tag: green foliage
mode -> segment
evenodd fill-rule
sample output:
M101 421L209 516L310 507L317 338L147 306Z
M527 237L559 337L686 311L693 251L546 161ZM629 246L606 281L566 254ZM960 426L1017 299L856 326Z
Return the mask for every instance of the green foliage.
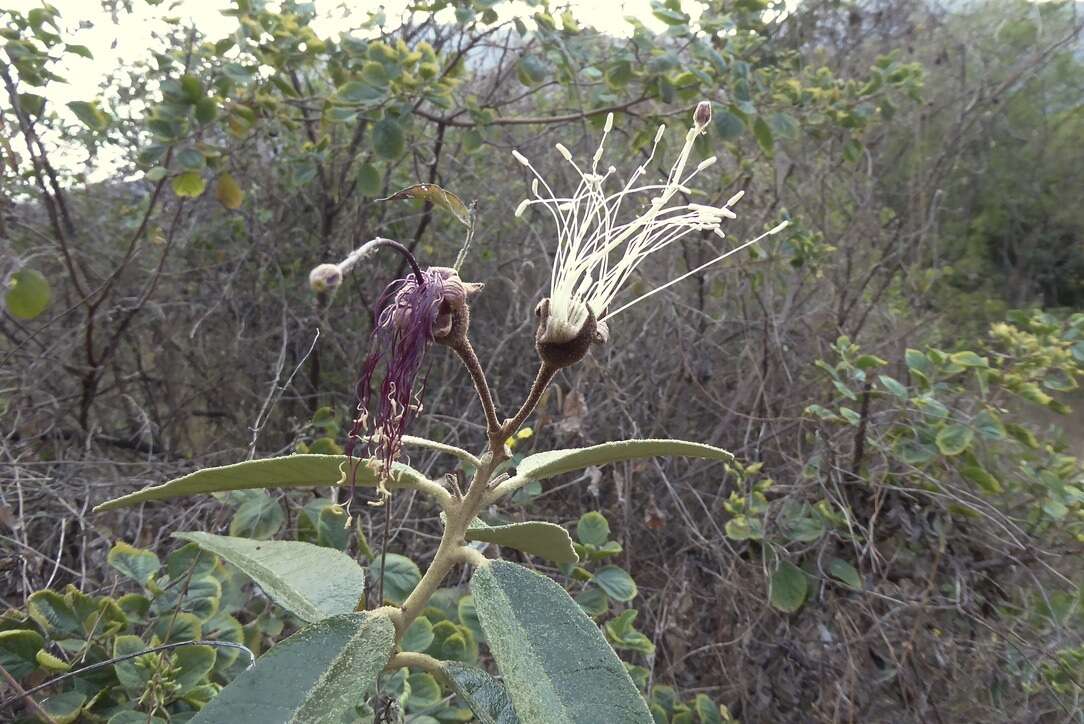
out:
M821 614L820 601L909 602L908 580L885 596L886 567L965 550L1053 550L1083 538L1081 468L1070 447L1024 412L1029 404L1060 415L1084 363L1084 324L1078 316L1025 312L994 325L985 341L938 342L933 331L874 348L872 342L926 302L983 318L961 294L1012 280L1005 297L1072 305L1080 299L1079 206L1065 200L1079 182L1079 58L1055 46L1057 60L1017 77L1019 59L1043 56L1045 33L1064 19L1062 7L979 7L945 21L959 31L981 21L993 28L959 65L962 77L992 67L974 102L999 96L1005 103L981 119L990 137L947 134L936 114L943 103L916 103L922 123L899 122L930 77L908 53L855 46L856 70L791 29L863 26L863 7L776 12L759 0L707 4L696 23L678 0L651 3L659 35L633 20L629 40L604 37L544 3L497 32L499 2L455 3L457 27L398 28L379 10L354 32L321 39L311 23L311 4L238 1L225 13L237 23L222 39L173 25L162 49L111 81L119 95L53 107L38 90L59 78L65 56L85 57L52 6L3 13L6 58L16 86L10 104L49 134L75 140L91 157L107 146L139 180L94 223L76 223L74 269L66 262L64 198L76 214L99 199L78 174L62 170L61 184L10 151L14 200L46 192L56 248L40 254L41 232L12 234L26 267L7 276L5 307L19 321L34 321L48 309L53 291L87 321L39 320L17 344L25 348L52 324L87 350L85 359L63 357L66 377L42 399L63 400L82 389L87 440L125 419L95 402L99 384L132 403L136 377L151 393L130 406L165 426L156 397L189 397L192 377L147 375L145 351L174 332L158 335L135 318L166 276L150 308L208 285L215 299L189 333L203 351L224 344L196 333L234 286L283 303L283 358L297 359L295 325L319 324L324 339L299 405L350 385L353 348L325 341L337 325L353 340L368 323L365 312L299 298L300 279L317 255L342 248L360 229L415 241L415 249L436 262L458 249L480 187L482 211L508 207L506 181L487 151L603 123L606 108L616 108L617 155L646 159L657 126L704 97L719 99L693 156L725 159L701 201L716 205L736 190L771 186L771 205L794 205L794 234L760 250L734 281L702 276L696 318L711 326L728 284L746 291L774 338L754 355L761 394L782 368L809 397L795 409L761 395L749 410L719 395L746 382L713 362L717 387L705 381L694 358L673 381L696 390L681 415L656 409L663 434L714 405L758 424L777 416L796 430L745 430L749 464L714 446L671 440L637 440L512 456L491 472L511 476L486 491L483 510L511 492L513 503L542 508L561 496L540 498L545 479L607 465L677 455L704 461L698 484L670 490L675 505L725 516L715 544L756 593L732 605L779 630ZM603 721L734 721L706 692L686 701L642 666L621 667L610 646L637 662L654 655L655 641L635 628L637 600L651 623L658 581L641 578L643 598L602 512L583 513L573 531L545 521L468 525L449 546L490 543L559 564L564 587L501 560L479 565L479 544L459 550L457 562L478 565L471 590L426 588L413 535L404 553L371 551L358 520L329 498L303 499L294 488L380 484L375 466L348 467L341 443L355 408L314 404L260 440L299 454L201 470L103 504L96 511L185 496L220 493L231 538L188 532L189 544L163 557L119 542L105 560L119 576L117 596L42 590L0 635L0 662L18 677L34 681L161 643L203 638L247 644L255 653L291 632L236 683L240 651L199 645L149 653L50 686L42 706L58 721L286 720L375 715L374 680L395 648L437 659L439 669L387 671L379 691L416 722L464 720L471 713L443 699L448 686L485 722L587 720L601 701ZM949 598L962 613L1058 633L1050 655L997 651L1000 672L1025 691L1075 692L1082 654L1069 640L1080 604L1061 589L1027 603L965 583L966 555L950 580L937 566L914 575L918 589ZM461 500L453 484L401 464L386 487L429 493L446 514ZM414 590L427 594L426 605L401 633L380 613L357 614L366 572L351 558L368 562L369 604L402 606ZM930 136L949 138L972 154L945 178L922 166ZM403 443L450 456L469 479L484 460L448 444L407 437ZM507 229L495 224L469 262L501 265ZM909 197L863 200L888 165ZM490 90L483 72L498 36L509 62ZM250 442L211 427L185 433L225 449ZM828 266L845 229L860 229L861 243L846 248L846 270ZM850 332L877 355L842 336L827 355L828 339L884 316L881 331ZM215 383L208 398L243 420L246 412ZM417 176L449 180L449 156L465 200ZM486 645L508 680L508 690L475 664L487 660ZM191 452L168 435L150 449L183 458ZM794 180L807 173L825 193L810 203ZM830 287L840 290L830 314L809 301ZM927 235L943 238L952 267L922 244ZM815 369L797 348L804 339L823 359ZM780 313L768 290L796 289ZM73 437L61 415L37 424ZM911 640L942 621L905 624ZM245 307L245 324L280 316ZM605 425L588 435L569 420L568 433L604 440ZM985 559L992 589L1011 589ZM679 526L660 517L656 528L677 540ZM416 212L387 204L406 197L421 202ZM618 488L636 506L657 502ZM849 309L870 303L857 326ZM263 589L245 596L244 575ZM545 512L568 522L581 511ZM878 686L902 675L885 669ZM646 712L627 678L645 693ZM388 270L374 264L367 284ZM787 317L801 308L801 330Z
M125 716L140 718L188 717L208 702L239 668L240 649L189 644L130 658L119 658L153 649L164 642L183 642L202 638L242 645L245 637L235 614L240 613L239 584L216 559L187 546L168 555L164 566L153 552L120 542L109 552L109 563L141 592L114 596L88 596L71 585L62 591L43 590L31 595L25 620L7 622L0 634L0 663L17 678L63 676L42 705L56 720L73 721L81 717L123 721Z
M346 457L339 455L300 454L282 457L248 461L220 467L206 468L157 486L153 486L107 502L95 507L99 512L153 500L162 500L180 496L242 490L326 486L339 484L343 479ZM408 481L425 480L424 476L405 465L399 464L389 486L395 488L399 480ZM364 464L357 467L355 480L358 485L376 486L378 478L377 473ZM245 519L264 527L267 516L268 504L262 500L251 505L253 514ZM278 519L277 515L272 514L272 519Z
M601 444L585 448L549 451L528 456L516 465L517 476L512 480L542 480L567 472L610 463L659 456L680 456L730 461L734 456L728 451L708 445L677 440L628 440Z
M308 627L278 644L251 669L242 674L195 717L192 722L263 722L272 721L295 722L336 720L354 709L362 701L361 694L383 670L395 643L394 626L385 615L364 612L332 616Z
M525 722L574 721L600 721L651 722L651 718L623 666L592 622L562 589L548 579L514 564L497 561L479 567L472 578L471 588L475 597L479 618L518 715Z
M48 306L52 295L50 285L42 273L33 269L23 269L13 274L8 284L5 300L7 311L15 317L26 320L30 320L39 316Z
M556 563L564 564L575 563L579 560L571 539L565 529L552 523L536 522L515 523L506 525L490 526L477 520L477 524L471 526L466 533L466 540L488 542L516 549Z
M198 532L176 533L175 535L219 556L256 582L272 600L302 620L313 623L332 616L355 611L364 592L365 572L351 559L339 551L299 541L257 541Z

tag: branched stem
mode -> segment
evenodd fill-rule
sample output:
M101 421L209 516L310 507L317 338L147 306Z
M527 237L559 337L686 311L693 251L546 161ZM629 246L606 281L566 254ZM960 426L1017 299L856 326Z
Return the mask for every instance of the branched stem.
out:
M476 557L466 560L461 550L465 545L465 531L479 510L494 470L498 463L492 454L488 453L481 458L481 464L475 474L465 495L461 498L453 500L446 510L446 525L439 545L433 560L420 581L404 602L397 621L398 629L397 634L400 641L413 622L418 617L453 566L462 562L469 562L476 565L483 562Z
M465 532L486 500L495 471L506 456L505 440L518 429L537 406L547 386L557 372L557 368L543 361L528 396L513 418L499 424L489 385L475 351L464 334L449 344L465 365L471 377L485 414L490 449L478 459L475 473L465 493L451 494L441 488L446 497L441 501L446 515L445 527L438 548L431 563L419 582L392 618L397 628L397 638L400 642L408 629L421 613L452 568L458 564L480 566L486 564L486 558L479 552L466 545ZM398 665L423 667L440 665L400 651L392 658L389 667Z
M441 678L445 676L443 672L443 668L440 661L424 653L410 652L398 652L392 656L384 670L392 671L405 667L417 668L435 675Z

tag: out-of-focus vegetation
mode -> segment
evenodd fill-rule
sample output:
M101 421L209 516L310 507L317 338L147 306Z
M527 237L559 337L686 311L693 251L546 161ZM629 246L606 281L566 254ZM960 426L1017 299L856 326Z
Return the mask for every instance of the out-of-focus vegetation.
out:
M697 100L713 101L713 121L693 160L719 155L698 201L718 205L741 189L747 192L724 241L708 233L642 268L639 292L666 282L786 216L787 231L650 299L613 321L608 344L561 378L515 445L514 464L531 451L632 437L692 438L734 451L739 462L629 462L522 488L516 515L547 518L572 529L584 565L558 567L521 555L563 582L624 656L657 721L1080 721L1084 703L1084 491L1080 459L1084 427L1071 408L1084 361L1083 52L1080 7L1065 2L803 2L787 14L764 0L710 0L695 24L677 0L654 4L662 34L633 22L629 39L600 34L557 5L536 4L509 21L500 0L426 4L406 19L365 13L339 36L321 38L310 28L311 3L236 0L232 35L211 38L179 21L159 48L60 110L42 96L65 55L89 52L67 42L64 15L51 6L4 14L2 257L4 283L0 547L0 663L6 672L2 718L115 722L189 719L246 665L243 651L210 645L165 650L105 665L18 697L64 673L170 642L199 639L245 645L257 654L299 625L233 567L169 536L183 530L305 541L349 552L378 577L385 548L384 599L405 597L434 552L441 525L437 509L402 491L384 509L356 505L351 530L327 491L256 491L93 515L100 501L204 466L298 451L338 453L354 409L354 385L380 290L405 270L396 257L374 257L333 296L309 291L307 271L378 235L400 240L428 264L451 265L464 240L460 220L428 203L380 200L415 182L438 183L473 206L474 236L463 274L488 285L472 309L472 335L500 402L522 399L534 375L533 314L553 258L552 225L541 213L512 214L531 186L514 148L552 178L574 179L553 144L590 155L608 110L616 115L605 162L626 170L645 159L660 122L684 128ZM450 355L433 353L417 433L472 450L485 443L472 386ZM449 585L418 622L410 646L441 659L485 664L488 653L465 585ZM472 715L450 686L406 669L383 678L378 699L357 694L361 719L396 710L412 722L463 721ZM86 184L81 168L57 161L73 147L123 161L110 181ZM443 458L415 451L411 463L434 479L449 471Z

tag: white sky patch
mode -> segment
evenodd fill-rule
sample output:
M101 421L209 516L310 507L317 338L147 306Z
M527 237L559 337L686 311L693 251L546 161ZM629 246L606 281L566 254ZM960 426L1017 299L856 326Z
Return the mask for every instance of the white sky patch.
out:
M84 45L93 53L93 60L72 56L66 59L59 72L68 82L48 84L43 93L50 101L62 105L71 100L89 100L104 80L107 73L123 65L148 59L150 49L160 49L162 44L154 39L154 33L164 34L170 27L167 18L178 18L182 27L194 26L212 41L227 36L237 29L237 18L221 15L222 11L234 7L232 0L176 0L153 7L143 0L132 2L132 13L119 11L115 18L101 7L98 0L51 0L60 13L64 40ZM650 0L625 0L621 2L600 2L596 0L571 0L570 5L578 21L611 35L625 37L631 34L631 26L623 19L633 15L652 30L663 30L666 26L651 15ZM383 8L389 19L401 16L407 4L406 0L391 0L382 3L356 2L349 7L340 0L315 0L317 15L311 26L318 36L335 38L358 27L371 12ZM498 6L499 21L503 22L517 16L526 19L536 10L520 0ZM40 5L39 0L5 0L3 7L24 13ZM698 4L689 4L693 20L699 17L703 7ZM449 15L445 20L454 21L454 10L450 7L436 16ZM278 4L271 2L267 7L277 9Z
M162 50L164 44L154 36L163 36L172 29L195 26L209 40L218 40L234 32L238 25L236 18L223 15L221 11L235 8L233 0L172 0L154 6L143 0L132 1L132 13L119 9L115 16L102 8L99 0L51 0L60 14L63 41L86 46L94 56L92 60L69 54L53 70L67 82L54 82L32 91L46 97L52 110L71 122L77 121L65 105L72 101L89 101L99 97L110 73L139 61L149 61L151 50ZM663 31L667 26L652 15L649 0L568 0L567 5L579 23L616 37L630 37L633 28L624 18L635 17L652 31ZM405 11L408 0L388 0L384 2L347 2L343 0L315 0L316 17L310 26L318 36L337 40L341 34L357 30L373 11L383 10L392 25ZM89 159L82 145L44 134L53 148L54 164L70 170L86 170L89 181L101 181L111 176L122 162L121 150L108 145L100 148L91 168L84 168ZM535 27L529 16L538 10L522 0L498 5L498 23L521 17L530 30ZM40 0L4 0L3 7L24 13L41 5ZM685 2L694 26L704 8L699 2ZM454 9L449 7L437 14L439 21L454 22ZM267 9L277 11L280 6L278 2L267 2ZM139 114L143 109L133 104L127 111ZM178 24L169 24L169 18L178 19ZM560 12L554 11L559 23Z

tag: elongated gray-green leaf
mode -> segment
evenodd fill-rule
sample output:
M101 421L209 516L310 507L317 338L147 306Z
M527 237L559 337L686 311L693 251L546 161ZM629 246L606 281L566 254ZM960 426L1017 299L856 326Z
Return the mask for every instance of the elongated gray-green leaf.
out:
M336 615L355 611L364 592L365 572L352 558L337 550L297 541L262 541L197 532L183 532L173 534L221 557L253 580L275 602L305 621L314 622Z
M99 512L146 502L190 495L248 489L305 487L337 485L343 476L340 468L348 459L341 455L297 454L287 456L246 461L225 466L206 468L156 486L152 486L106 502L95 507L94 511ZM396 464L394 475L389 487L408 487L427 480L420 472L402 464ZM356 484L366 486L376 486L378 478L376 472L366 465L358 464Z
M387 663L394 647L394 625L385 615L366 612L338 615L307 627L276 645L249 670L241 674L191 720L195 724L246 724L336 722L351 713Z
M465 532L466 541L482 541L513 548L545 559L557 563L576 563L579 559L574 549L568 532L561 526L549 522L534 521L497 526L473 525Z
M666 439L642 439L605 443L588 447L549 451L528 456L516 466L516 477L531 480L539 480L576 470L621 461L662 456L678 456L733 461L733 454L723 449L700 443Z
M520 721L504 686L483 669L458 662L443 662L443 672L449 682L451 687L470 707L481 724L519 724Z
M406 445L411 445L430 449L452 455L464 462L477 467L481 464L477 457L467 451L452 445L410 435L403 435L402 442Z
M596 626L562 588L550 579L510 562L495 560L479 566L470 582L478 616L519 718L526 724L653 724L653 719L622 663Z

